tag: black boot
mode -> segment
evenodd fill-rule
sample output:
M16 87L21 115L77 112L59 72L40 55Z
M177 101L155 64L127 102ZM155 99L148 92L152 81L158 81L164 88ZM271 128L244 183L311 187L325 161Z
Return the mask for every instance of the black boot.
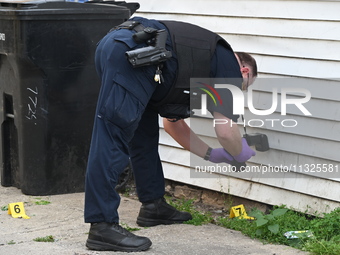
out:
M144 237L137 236L123 228L117 223L109 223L103 222L101 223L92 223L86 245L89 249L93 250L104 251L117 251L134 252L147 250L151 246L152 242L148 238Z
M185 221L191 220L192 218L191 214L187 212L183 212L179 211L170 205L166 203L165 198L161 198L149 203L143 203L140 210L139 214L137 218L137 225L144 227L149 227L158 225L163 224L169 224L182 223Z

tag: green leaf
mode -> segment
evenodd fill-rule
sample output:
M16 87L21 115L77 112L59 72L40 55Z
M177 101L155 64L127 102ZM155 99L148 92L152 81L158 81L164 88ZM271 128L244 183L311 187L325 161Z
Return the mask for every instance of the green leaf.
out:
M268 230L272 232L273 234L277 234L279 231L279 225L277 224L272 224L274 225L269 225L268 228Z
M257 236L262 236L263 232L262 229L257 229L255 233Z
M259 227L264 225L269 222L267 221L269 220L267 220L263 218L260 218L256 220L256 224L258 228Z
M273 215L269 214L264 217L268 220L273 220L275 217Z
M273 215L276 217L283 215L288 211L288 209L282 208L278 209L276 209L272 212L272 216Z
M247 215L253 217L254 217L258 219L259 218L263 218L263 215L261 211L255 211L251 212Z

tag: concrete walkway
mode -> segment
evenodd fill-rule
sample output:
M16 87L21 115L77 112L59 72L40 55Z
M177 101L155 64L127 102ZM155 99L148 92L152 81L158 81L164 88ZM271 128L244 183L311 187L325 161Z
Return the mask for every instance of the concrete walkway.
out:
M23 195L19 189L12 187L7 188L0 186L0 208L11 203L24 202L26 213L31 219L13 218L4 211L0 211L0 254L15 255L87 255L128 254L123 252L101 252L88 250L85 246L89 225L83 222L84 193L80 193L38 197ZM140 253L127 253L130 254L163 255L179 254L192 255L190 254L203 255L211 254L216 255L244 255L248 254L257 255L286 255L309 254L289 247L278 245L264 245L260 242L246 237L239 232L227 229L211 224L200 226L196 226L184 224L174 225L158 226L150 228L142 228L134 234L149 237L154 243L148 251ZM140 205L138 201L128 198L122 198L120 209L121 224L137 229L136 220ZM51 235L57 240L49 243L32 241L38 237L45 237ZM48 205L37 205L36 202L41 200L50 201Z

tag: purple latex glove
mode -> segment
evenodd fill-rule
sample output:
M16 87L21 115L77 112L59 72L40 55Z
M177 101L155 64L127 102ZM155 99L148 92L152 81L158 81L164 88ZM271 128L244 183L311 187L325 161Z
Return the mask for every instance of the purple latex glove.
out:
M250 158L256 154L254 150L251 149L247 143L246 139L244 138L242 138L242 150L240 154L236 156L234 156L234 159L239 162L245 162L250 159Z
M232 156L223 148L215 148L217 149L212 149L209 160L210 161L214 163L220 163L224 162L230 164L234 160Z

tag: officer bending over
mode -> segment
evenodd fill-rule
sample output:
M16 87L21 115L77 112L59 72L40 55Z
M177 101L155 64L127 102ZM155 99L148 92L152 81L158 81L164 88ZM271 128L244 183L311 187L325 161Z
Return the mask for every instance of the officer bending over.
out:
M189 213L179 211L167 204L164 198L165 186L162 167L158 152L159 130L158 115L167 118L164 125L167 132L186 149L212 162L244 162L256 154L241 137L237 125L216 125L216 134L222 148L212 149L195 135L190 135L191 131L182 119L190 116L190 96L182 91L189 89L190 77L239 78L240 82L234 82L235 86L245 89L252 84L257 75L256 61L249 55L244 53L234 53L229 44L217 34L191 24L172 21L158 21L135 17L109 32L99 43L96 52L95 61L97 72L101 79L101 87L96 112L86 175L84 222L92 223L86 245L89 249L100 250L127 251L127 252L148 250L152 242L146 237L136 236L119 225L118 208L121 200L115 189L119 176L131 158L139 200L142 204L137 220L138 225L147 227L163 224L181 223L192 218ZM224 106L208 104L208 109L215 118L237 121L238 116L233 116L231 95L226 90L221 92Z

